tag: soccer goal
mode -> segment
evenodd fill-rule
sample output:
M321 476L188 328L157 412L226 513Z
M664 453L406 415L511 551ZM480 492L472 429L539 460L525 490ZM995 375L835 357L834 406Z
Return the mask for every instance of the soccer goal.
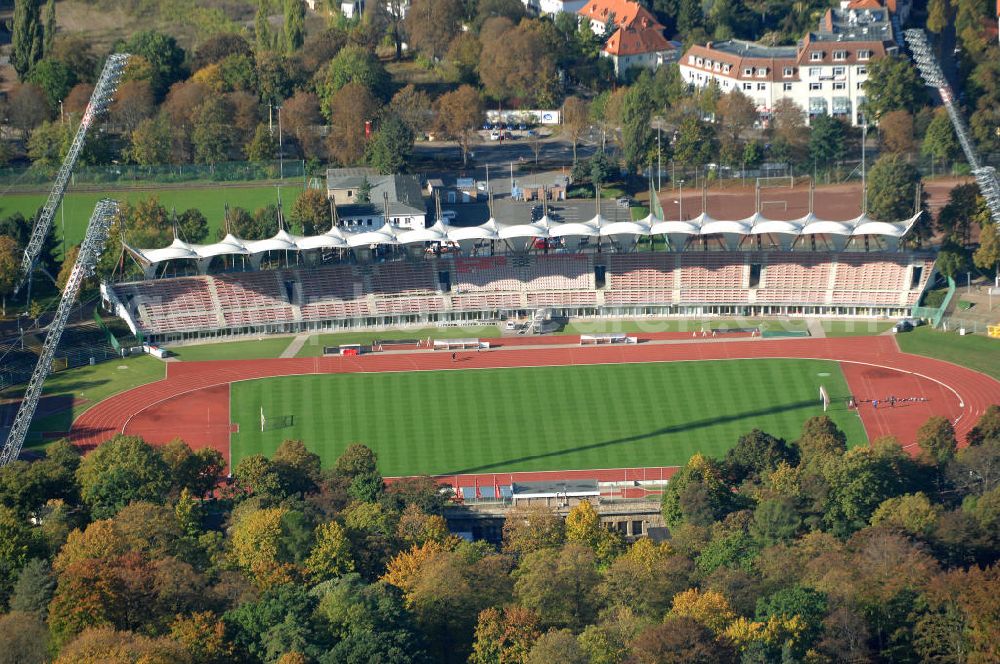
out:
M825 386L821 385L819 388L819 393L821 402L823 406L823 411L827 412L830 405L830 398Z
M794 188L794 176L790 175L785 175L783 176L766 176L756 178L756 185L758 189L775 188Z
M266 416L262 406L260 409L260 428L261 432L278 430L294 426L294 415L290 415Z

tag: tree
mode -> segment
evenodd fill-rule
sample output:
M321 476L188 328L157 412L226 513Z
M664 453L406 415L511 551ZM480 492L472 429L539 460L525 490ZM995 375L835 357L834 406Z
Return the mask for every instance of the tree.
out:
M189 208L181 213L176 219L181 236L189 243L202 243L209 235L208 222L203 213L198 208ZM209 466L216 466L216 458L207 456L212 452L219 453L214 450L203 448L195 452L195 457L204 462L196 469L200 477L209 472ZM198 480L199 482L208 481L215 481L217 477L212 477L207 480ZM188 485L194 492L198 493L194 485ZM208 492L207 488L199 496Z
M405 172L413 148L414 136L409 126L398 117L393 115L389 115L382 120L378 130L366 148L366 160L371 167L381 174L388 175Z
M908 218L915 213L914 206L916 186L920 183L919 172L897 155L886 154L880 157L870 170L868 177L868 213L876 219L884 221L895 221Z
M373 121L378 111L378 101L366 87L359 83L352 82L341 88L333 95L330 105L332 120L332 124L327 143L331 156L341 164L347 166L356 164L362 161L367 143L366 134L366 123Z
M154 118L149 118L142 120L131 134L131 145L127 151L128 158L140 165L149 166L166 163L170 160L172 140L171 128L164 115Z
M213 165L228 158L230 146L232 141L231 117L224 100L216 96L211 96L201 105L193 125L192 139L194 147L194 156L197 163Z
M600 578L596 568L596 558L590 548L574 543L568 543L560 549L542 549L526 555L519 566L514 589L518 601L521 605L537 612L541 625L579 629L592 621L596 614L596 588Z
M973 254L973 260L975 265L981 269L986 270L992 269L996 270L1000 260L1000 228L990 220L981 227L980 236L980 245Z
M757 429L740 437L735 445L727 451L723 462L724 472L731 483L738 484L748 478L760 478L765 472L773 470L783 461L792 462L796 460L795 451L782 439L778 438Z
M610 563L624 548L623 542L618 534L601 525L600 518L589 501L583 501L571 509L567 516L565 525L567 542L576 542L588 547L595 553L601 563Z
M677 139L674 146L674 159L681 163L698 168L710 162L712 155L715 151L717 143L714 132L710 126L693 116L687 116L681 122L678 128Z
M957 450L957 442L954 429L951 423L947 418L940 416L935 416L928 419L917 431L917 443L922 455L927 462L940 466L944 466L954 458Z
M827 455L839 455L845 453L847 444L846 436L829 417L824 415L812 417L804 423L801 435L796 444L799 448L803 462L809 462Z
M10 60L20 80L24 81L31 72L36 64L43 56L44 43L39 16L39 3L35 0L15 0L11 31L11 56Z
M296 233L300 233L307 236L319 233L321 229L332 223L329 202L325 193L321 190L309 188L301 192L293 205L290 218Z
M155 109L155 103L152 89L148 81L134 81L127 81L120 86L111 105L109 112L110 119L127 134L133 132L143 120L153 116Z
M275 662L282 654L295 651L304 654L308 661L317 661L328 645L319 620L315 615L318 600L304 585L287 583L267 588L256 601L246 602L226 612L223 616L226 633L234 647L236 661Z
M32 133L28 143L28 155L34 166L43 169L53 169L58 168L69 148L70 136L69 128L64 124L53 122L44 122Z
M929 0L928 5L928 12L926 24L927 30L936 34L940 33L947 27L949 19L948 17L949 11L949 7L948 0Z
M41 618L33 614L14 610L0 618L0 664L43 664L50 661L46 645L49 637L48 630Z
M247 510L238 514L233 525L231 539L231 558L233 563L245 571L265 587L271 585L275 582L288 581L289 568L285 564L285 557L282 550L282 521L288 512L286 508L266 508L268 509Z
M792 501L785 497L761 500L754 511L754 519L749 532L761 546L770 546L793 539L798 532L802 521Z
M62 62L50 59L44 59L36 63L26 80L40 87L45 95L50 108L57 108L59 104L68 94L70 90L77 82L71 70Z
M978 186L972 183L954 186L950 191L948 201L940 210L937 217L937 230L945 234L949 240L961 246L966 246L970 243L972 226L981 213L988 218L989 213L984 200L980 197Z
M416 0L411 6L403 22L409 45L433 61L437 61L445 54L448 46L460 30L462 17L465 13L459 0Z
M258 52L265 52L273 49L275 40L268 21L268 9L270 6L269 0L258 0L254 21L254 32L256 48Z
M6 297L12 293L20 274L20 252L19 247L15 239L8 235L0 234L0 301L2 301L2 308L3 316L6 316Z
M970 446L978 446L988 442L995 442L1000 440L1000 405L991 405L986 410L969 433L967 435L967 441Z
M351 554L350 543L344 528L335 522L329 522L317 526L315 534L315 543L305 563L306 570L317 582L340 577L350 573L354 571L354 562Z
M492 607L481 611L475 630L475 640L472 654L469 659L470 664L492 664L496 662L522 662L526 659L534 644L540 635L538 616L529 609L515 605L504 607L502 611Z
M409 126L414 135L421 136L430 129L433 119L433 113L430 98L426 92L418 89L412 84L408 84L397 92L388 105L387 112L399 118Z
M170 626L170 638L182 646L193 661L208 664L222 664L233 660L232 646L225 637L225 624L211 611L199 611L186 616L178 616Z
M945 109L940 108L935 111L933 118L927 128L921 147L921 153L932 158L932 160L946 161L952 158L957 154L959 147L951 121Z
M710 631L692 619L684 617L668 617L662 625L648 627L637 636L633 645L636 661L646 664L728 664L738 661L730 646L715 639Z
M45 53L45 57L54 59L65 64L73 74L75 79L86 84L92 84L96 82L98 61L93 49L93 42L81 33L65 33L57 35L51 51ZM71 107L67 103L67 111Z
M563 130L571 142L573 150L573 164L577 164L577 147L580 140L589 128L589 106L587 102L577 96L570 96L564 101L562 111Z
M885 525L916 537L927 537L932 531L936 524L941 511L939 507L931 503L930 499L922 492L888 498L878 507L872 516L871 521L872 525Z
M558 661L564 664L588 664L590 660L583 651L573 633L569 630L550 630L538 638L525 659L525 664L547 664Z
M278 143L276 137L265 123L257 124L253 139L245 148L246 156L249 161L256 162L265 162L273 160L276 157L278 149Z
M509 511L503 525L503 548L505 552L521 555L547 548L559 547L565 540L563 519L544 505L516 506Z
M284 0L284 44L286 52L290 54L295 52L302 46L304 39L305 27L304 23L305 19L305 5L303 0Z
M320 156L322 149L322 140L314 129L323 122L320 112L319 98L315 94L299 90L291 98L286 100L282 105L283 129L294 137L303 157L307 159L314 159Z
M550 51L554 39L547 27L552 25L526 20L515 26L507 18L492 18L487 21L480 35L481 49L478 69L484 92L489 97L499 101L514 97L524 99L528 103L538 103L546 106L553 101L558 80L555 61Z
M327 117L336 122L336 110L332 106L340 90L352 83L366 91L370 98L382 101L388 99L389 76L384 67L375 55L362 47L352 45L344 48L330 61L322 75L318 75L316 89L322 103L321 110Z
M818 115L811 120L808 146L815 163L821 166L828 167L843 159L845 152L846 126L843 121L828 115Z
M672 527L677 526L686 521L700 525L706 525L719 518L728 510L733 500L730 488L725 484L720 464L712 458L696 453L688 461L674 476L663 493L662 502L662 512L666 523Z
M11 125L20 131L23 138L27 138L31 130L38 126L49 117L50 111L43 92L37 85L26 83L19 86L11 93L8 108L8 114Z
M53 49L57 28L56 21L55 0L47 0L45 4L44 22L42 26L43 34L43 53L44 57L49 57Z
M170 482L166 465L153 448L137 437L117 435L94 450L83 459L76 474L82 500L87 504L95 518L107 518L114 515L131 502L135 500L162 502L169 488Z
M627 607L639 617L659 620L670 607L673 596L690 587L695 567L687 557L676 554L668 544L654 544L649 538L641 538L613 561L605 571L600 588L600 594L606 604Z
M879 122L886 113L896 110L905 110L914 114L924 101L924 85L909 58L895 54L890 55L872 60L868 67L868 79L861 84L866 96L865 111L870 117Z
M461 149L464 167L468 162L468 154L482 120L483 110L481 99L475 89L468 85L462 85L456 90L440 96L437 101L436 107L438 128L444 137L456 141Z
M56 287L62 292L65 288L71 275L80 251L80 245L75 245L67 249L65 257L56 279Z
M886 112L879 122L879 127L883 143L890 152L901 154L910 152L913 148L913 116L907 111L903 109Z
M253 50L246 37L238 33L226 32L220 32L200 43L191 59L192 70L196 71L209 64L217 63L232 55L253 56Z
M32 535L29 524L10 508L0 506L0 603L6 604L21 569L28 560L32 551Z
M156 31L151 30L133 34L125 46L125 51L134 55L140 56L148 62L150 67L150 83L155 99L161 100L173 83L183 78L185 54L173 37Z
M50 565L45 559L37 558L31 558L21 569L14 587L10 603L11 610L35 615L42 620L46 618L48 605L51 600L56 583Z

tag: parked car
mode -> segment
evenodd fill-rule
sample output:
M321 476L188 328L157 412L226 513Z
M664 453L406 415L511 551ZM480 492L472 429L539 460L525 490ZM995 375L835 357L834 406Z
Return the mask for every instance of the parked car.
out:
M501 139L502 135L500 131L495 130L491 131L490 136L489 136L491 141L497 141Z

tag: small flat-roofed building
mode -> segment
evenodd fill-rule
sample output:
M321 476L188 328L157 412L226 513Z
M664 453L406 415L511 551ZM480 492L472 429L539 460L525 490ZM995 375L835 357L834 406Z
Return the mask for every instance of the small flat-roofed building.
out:
M521 502L526 502L554 507L570 507L585 501L594 504L599 503L600 493L596 479L584 479L580 480L515 482L512 486L512 500L515 505Z

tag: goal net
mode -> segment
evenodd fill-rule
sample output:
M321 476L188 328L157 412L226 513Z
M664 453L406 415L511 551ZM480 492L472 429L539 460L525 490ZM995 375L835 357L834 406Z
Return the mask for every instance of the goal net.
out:
M823 410L825 413L828 409L830 404L830 398L828 393L824 386L821 385L819 388L819 393L821 402L823 406Z
M772 188L788 188L790 189L794 187L794 177L790 175L786 175L782 176L770 176L758 177L756 180L757 187L761 189Z

